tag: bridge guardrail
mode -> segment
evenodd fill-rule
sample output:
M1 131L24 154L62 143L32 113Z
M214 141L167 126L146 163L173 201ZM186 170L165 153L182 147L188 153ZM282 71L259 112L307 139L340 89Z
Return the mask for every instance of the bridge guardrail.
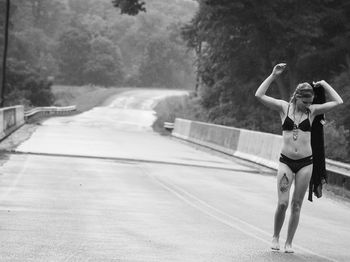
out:
M174 128L174 123L168 122L164 122L164 128L169 131L172 131Z
M342 175L350 177L350 164L345 163L337 161L332 160L330 159L326 159L326 162L327 170L334 172L341 173Z
M24 108L21 104L16 106L6 107L0 109L0 141L7 137L9 135L25 123L24 118Z
M345 163L328 159L326 159L326 169L328 172L328 183L332 185L336 185L347 190L347 192L343 192L342 194L347 196L350 197L350 164Z
M206 123L176 118L174 125L173 136L188 141L240 158L262 165L266 166L272 169L276 170L278 166L278 160L281 150L282 140L282 136L272 134L249 130ZM326 168L328 172L328 184L340 187L341 194L350 197L350 164L332 160L326 158Z
M76 111L76 107L74 104L73 106L59 107L37 107L27 111L24 114L24 119L27 120L35 116L56 115L65 115Z

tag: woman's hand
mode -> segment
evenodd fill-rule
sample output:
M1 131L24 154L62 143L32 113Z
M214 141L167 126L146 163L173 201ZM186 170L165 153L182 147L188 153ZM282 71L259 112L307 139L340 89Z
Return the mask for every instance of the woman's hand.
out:
M282 73L286 67L287 64L285 63L281 63L277 64L273 69L272 74L274 76L279 76L281 73L282 75Z
M315 86L316 88L321 86L324 87L326 87L324 86L328 83L324 80L322 80L315 82L313 81L314 88Z

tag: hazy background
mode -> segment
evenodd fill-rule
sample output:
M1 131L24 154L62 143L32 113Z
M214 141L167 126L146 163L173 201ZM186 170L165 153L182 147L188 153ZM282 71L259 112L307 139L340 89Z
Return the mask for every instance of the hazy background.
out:
M326 80L337 90L344 100L344 104L326 116L327 122L325 129L327 157L337 160L350 162L350 101L350 3L346 1L326 0L303 1L297 0L270 1L222 0L146 0L144 5L138 0L11 0L10 31L5 105L23 104L26 108L45 105L62 105L90 100L89 105L81 107L87 109L114 93L121 87L139 87L183 89L192 91L189 98L164 101L157 109L162 121L172 121L178 117L280 134L281 126L278 115L260 104L254 97L255 90L271 71L276 63L285 62L288 66L282 77L271 86L269 92L272 96L288 100L298 82ZM5 0L0 0L0 31L4 32ZM3 49L3 33L0 37L0 49Z

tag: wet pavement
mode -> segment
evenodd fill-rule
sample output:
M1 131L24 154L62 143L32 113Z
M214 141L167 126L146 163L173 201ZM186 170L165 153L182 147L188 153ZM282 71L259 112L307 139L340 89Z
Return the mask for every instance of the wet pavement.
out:
M0 172L0 261L208 261L350 261L350 229L349 225L350 203L324 197L304 204L299 227L295 237L295 253L272 252L269 248L273 224L273 217L276 201L275 176L242 161L228 158L200 150L181 141L154 133L150 127L155 119L152 108L158 100L168 95L183 95L183 92L156 90L135 90L118 95L102 106L76 116L51 118L43 122L28 139L20 144L14 152L3 154ZM286 238L286 224L281 237Z

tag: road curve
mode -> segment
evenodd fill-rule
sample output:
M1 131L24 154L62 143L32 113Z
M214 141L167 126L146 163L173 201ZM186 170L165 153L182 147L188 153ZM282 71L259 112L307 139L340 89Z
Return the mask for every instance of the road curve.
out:
M335 198L325 197L304 203L300 224L295 239L296 254L286 254L282 252L272 252L269 247L272 231L272 222L276 201L275 177L270 172L239 160L232 159L198 149L183 142L154 133L150 127L155 119L153 108L159 99L172 95L185 95L184 91L152 90L133 90L109 99L108 103L76 116L52 118L45 121L31 136L11 153L3 154L0 169L0 261L211 261L350 261L350 229L349 225L350 205ZM284 228L282 237L287 236Z

